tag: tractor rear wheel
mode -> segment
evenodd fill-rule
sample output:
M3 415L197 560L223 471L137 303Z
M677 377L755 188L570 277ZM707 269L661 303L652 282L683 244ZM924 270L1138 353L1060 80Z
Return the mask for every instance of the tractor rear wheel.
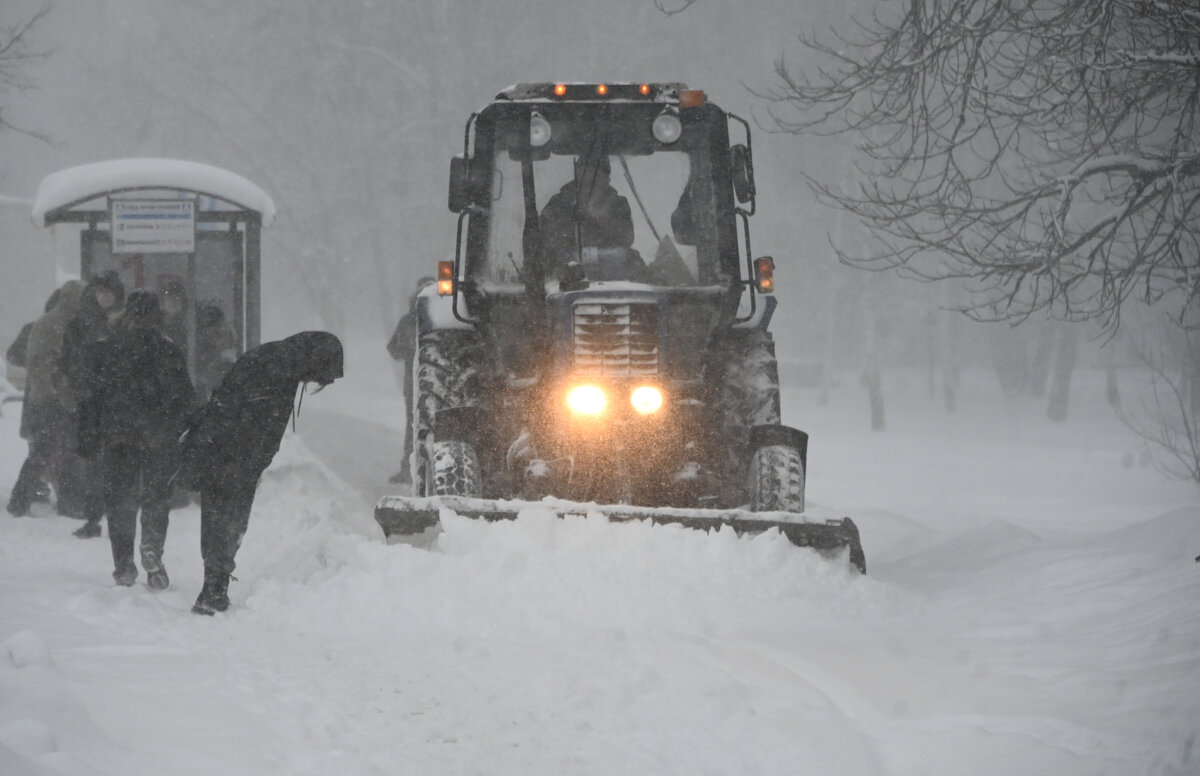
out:
M432 431L434 418L440 409L478 405L483 351L478 334L472 331L456 330L435 330L422 334L419 339L414 372L414 395L413 410L414 454L416 461L414 485L419 495L428 496L434 495L435 469ZM475 471L479 471L477 457Z

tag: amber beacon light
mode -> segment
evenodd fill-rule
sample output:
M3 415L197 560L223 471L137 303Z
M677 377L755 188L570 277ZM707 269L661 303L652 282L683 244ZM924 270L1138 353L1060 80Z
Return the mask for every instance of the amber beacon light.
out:
M774 293L775 287L773 274L774 270L774 262L772 257L761 257L755 260L756 279L757 289L760 293L767 294Z
M454 294L454 263L451 261L439 261L437 267L437 290L439 295L444 296L448 296Z

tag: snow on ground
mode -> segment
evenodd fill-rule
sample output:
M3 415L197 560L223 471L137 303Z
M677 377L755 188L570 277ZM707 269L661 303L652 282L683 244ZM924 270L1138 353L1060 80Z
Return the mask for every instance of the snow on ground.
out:
M827 407L793 383L784 393L788 420L811 431L809 497L819 506L853 515L862 530L870 574L864 578L768 535L741 539L677 528L554 519L533 509L511 525L449 519L435 551L383 543L370 509L396 468L401 399L380 343L353 342L348 349L348 377L306 401L260 491L231 592L232 611L209 619L188 613L201 582L197 507L173 512L165 559L173 585L163 593L113 587L108 542L71 539L75 521L55 516L0 520L0 775L117 774L799 774L1193 774L1200 771L1200 564L1200 490L1163 479L1140 460L1140 445L1104 405L1102 375L1078 374L1070 421L1046 425L1039 402L1001 402L988 373L967 374L956 414L943 413L919 373L888 374L889 429L869 432L866 397L850 375ZM0 492L10 490L24 454L14 404L5 404L0 422Z

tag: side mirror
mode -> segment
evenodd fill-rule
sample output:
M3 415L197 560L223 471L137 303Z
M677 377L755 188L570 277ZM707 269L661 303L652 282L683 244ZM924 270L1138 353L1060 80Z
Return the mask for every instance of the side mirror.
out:
M461 213L466 209L468 202L468 165L465 157L458 156L451 159L449 182L448 205L450 212Z
M756 193L751 155L749 148L742 144L736 144L730 148L732 180L735 194L738 201L743 204L753 201Z

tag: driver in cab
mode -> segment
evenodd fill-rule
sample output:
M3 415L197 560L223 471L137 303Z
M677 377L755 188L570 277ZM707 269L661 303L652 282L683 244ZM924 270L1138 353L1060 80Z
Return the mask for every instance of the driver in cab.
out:
M611 165L607 156L601 155L595 163L590 165L583 159L575 159L575 175L547 203L540 216L539 222L544 253L550 273L562 277L566 265L581 261L586 278L593 280L624 280L643 281L646 267L638 252L633 249L634 233L630 204L610 185Z

